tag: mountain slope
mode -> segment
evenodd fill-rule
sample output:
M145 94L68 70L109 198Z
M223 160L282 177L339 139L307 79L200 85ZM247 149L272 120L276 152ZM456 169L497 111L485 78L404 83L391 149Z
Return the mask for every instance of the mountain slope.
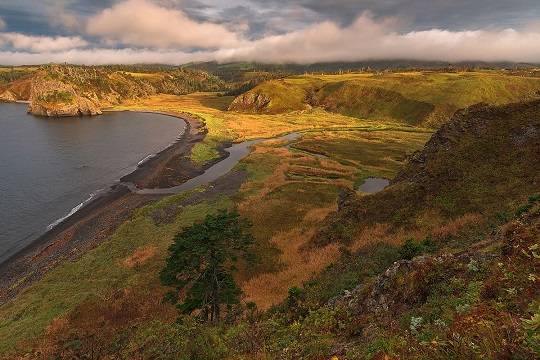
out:
M414 227L429 220L435 223L439 218L450 219L470 213L478 213L489 219L494 219L507 213L540 188L540 171L534 171L540 161L540 100L532 102L491 107L483 105L478 105L459 112L433 135L422 151L413 155L408 164L397 176L385 191L365 197L350 196L325 231L323 231L317 241L324 243L331 241L341 241L347 243L353 240L363 228L382 222L388 223L393 227Z

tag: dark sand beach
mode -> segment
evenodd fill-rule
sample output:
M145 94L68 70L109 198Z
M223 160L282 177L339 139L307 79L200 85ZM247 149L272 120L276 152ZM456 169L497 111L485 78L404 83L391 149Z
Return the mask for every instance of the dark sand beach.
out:
M133 183L139 188L165 188L178 185L200 174L215 162L197 166L190 161L188 156L193 146L205 137L207 130L202 121L188 114L176 113L162 113L166 115L178 117L186 122L186 128L178 141L143 163L132 173L122 178L120 184L114 186L108 191L87 204L81 209L41 236L33 242L0 265L0 304L7 302L35 281L43 277L46 272L62 261L73 260L109 237L125 221L131 217L133 211L164 196L159 194L145 195L132 193L123 183Z

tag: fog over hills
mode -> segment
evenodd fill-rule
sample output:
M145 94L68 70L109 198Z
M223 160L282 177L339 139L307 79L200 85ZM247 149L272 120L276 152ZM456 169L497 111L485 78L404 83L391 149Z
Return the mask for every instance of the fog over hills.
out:
M404 1L394 0L383 4L373 1L349 1L329 2L322 0L282 2L278 1L236 0L228 2L133 0L87 2L49 0L37 5L28 0L16 3L0 4L0 64L35 64L53 62L66 62L79 64L150 63L180 64L192 61L253 61L269 63L303 63L395 59L455 62L466 61L540 62L540 31L537 19L540 12L536 3L526 0L516 1L510 4L503 0L428 4L425 0Z

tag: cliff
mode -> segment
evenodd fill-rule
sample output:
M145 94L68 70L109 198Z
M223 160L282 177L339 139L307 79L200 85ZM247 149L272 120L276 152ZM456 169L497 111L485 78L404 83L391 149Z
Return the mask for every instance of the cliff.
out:
M65 82L49 78L40 74L33 79L32 84L29 101L28 112L36 115L54 117L92 115L98 115L102 113L100 107L101 103L95 98L79 96L73 85Z
M186 70L179 68L161 69L155 70L149 67L147 72L141 72L140 68L126 66L121 69L113 67L95 67L64 65L48 65L42 67L24 79L18 80L0 87L0 100L7 101L29 101L28 111L33 114L43 116L70 116L93 115L101 114L102 109L119 103L124 100L141 98L161 93L177 95L182 95L197 91L217 91L225 89L225 84L219 78L200 71Z

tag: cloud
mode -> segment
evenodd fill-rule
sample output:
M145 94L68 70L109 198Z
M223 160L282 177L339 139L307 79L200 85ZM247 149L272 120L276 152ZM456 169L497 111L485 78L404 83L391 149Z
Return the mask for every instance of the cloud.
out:
M400 20L395 18L375 19L370 13L365 12L349 25L340 25L331 21L325 21L294 31L290 31L284 34L266 36L256 40L247 40L226 42L217 48L202 49L195 51L181 47L175 48L142 48L134 46L119 49L96 46L80 49L85 46L85 40L78 37L65 38L65 44L57 38L45 38L39 41L19 41L9 40L15 49L27 49L31 51L0 51L0 63L13 64L36 64L50 62L65 62L85 64L138 63L157 63L180 64L192 61L203 61L216 60L221 62L240 61L309 63L339 61L383 60L391 59L432 60L453 62L466 61L499 61L540 63L540 29L534 26L520 30L509 29L497 30L472 30L454 31L436 28L418 31L402 31ZM0 33L0 41L5 38L6 33ZM57 45L47 44L47 40Z
M34 36L11 32L3 33L0 32L0 45L6 44L18 50L26 50L32 52L45 52L47 53L60 51L77 48L85 47L89 44L87 41L78 36L74 37L58 36L59 37L39 36Z
M313 11L312 18L319 21L330 20L341 25L348 25L355 21L356 17L365 11L370 11L377 17L391 17L398 16L408 22L412 29L423 30L434 27L455 30L459 30L464 28L473 29L491 27L520 27L523 23L537 19L540 15L540 7L537 0L388 0L250 0L253 7L258 8L262 7L278 9L284 14L288 8L300 7Z
M456 62L461 61L495 61L540 62L540 32L526 31L518 31L510 29L502 30L451 31L442 29L433 29L422 31L400 32L396 30L399 20L390 18L375 21L369 13L363 13L350 26L341 27L335 23L327 21L285 34L267 37L251 42L246 46L233 49L224 49L216 54L217 58L225 61L240 60L270 62L284 62L307 63L333 61L351 61L391 59L436 60Z
M192 61L206 61L211 59L210 54L206 53L200 53L194 54L181 51L162 51L138 49L115 49L95 48L93 49L75 49L57 52L32 53L21 51L0 51L0 64L11 65L19 65L23 64L28 65L50 63L67 63L87 65L114 64L132 64L147 63L180 64Z
M73 31L79 31L83 29L83 22L76 13L67 10L63 2L56 2L50 9L48 15L50 24L55 27L58 27Z
M5 21L4 21L2 17L0 17L0 31L4 30L6 27L7 26Z
M117 4L110 8L106 9L89 19L86 28L88 34L99 37L109 42L117 42L127 45L136 46L166 48L176 47L191 48L213 48L238 45L241 41L239 35L222 25L209 22L198 22L191 19L183 12L179 10L162 7L146 0L128 0Z

